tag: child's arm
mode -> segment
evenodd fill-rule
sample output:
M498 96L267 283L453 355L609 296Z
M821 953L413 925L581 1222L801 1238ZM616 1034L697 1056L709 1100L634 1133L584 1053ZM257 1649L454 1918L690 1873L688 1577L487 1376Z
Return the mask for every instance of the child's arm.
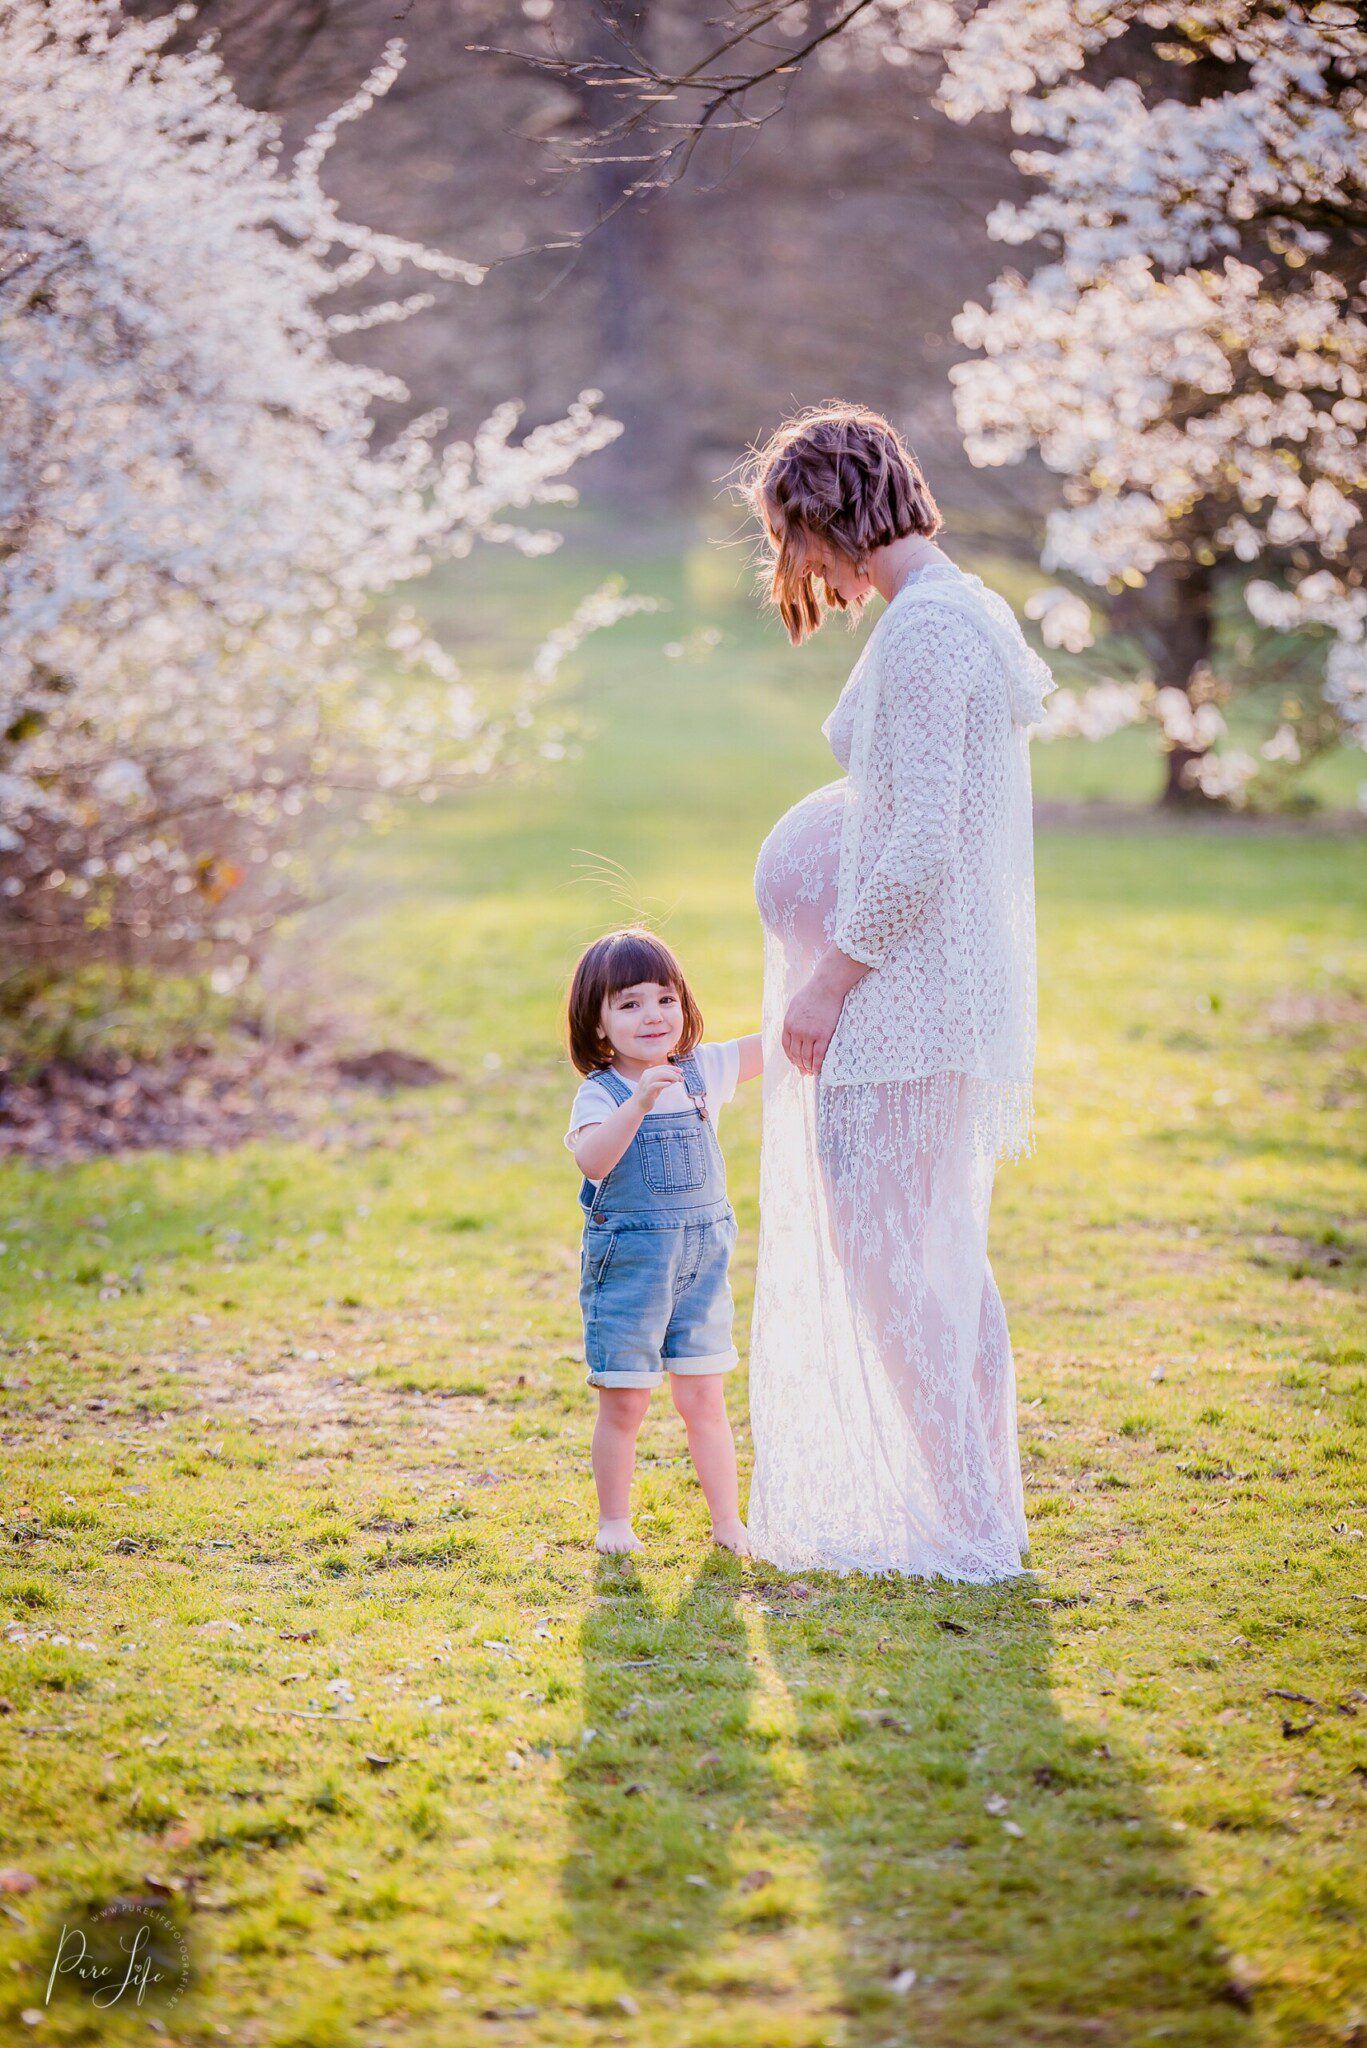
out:
M761 1034L755 1033L737 1039L739 1056L738 1085L761 1075L764 1064L763 1041Z
M623 1158L647 1113L661 1092L678 1080L678 1069L670 1064L649 1069L640 1076L630 1097L600 1122L586 1126L572 1147L572 1154L580 1170L589 1181L601 1181Z

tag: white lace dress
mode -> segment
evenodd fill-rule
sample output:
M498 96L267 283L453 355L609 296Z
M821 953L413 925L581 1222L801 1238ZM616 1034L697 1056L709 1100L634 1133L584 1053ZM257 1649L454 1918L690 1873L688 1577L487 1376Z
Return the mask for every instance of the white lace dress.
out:
M755 887L765 934L765 1067L759 1264L751 1345L750 1392L755 1463L748 1518L754 1554L787 1568L902 1573L984 1583L1019 1573L1027 1541L1016 1435L1014 1373L1006 1319L986 1251L996 1160L1030 1147L1035 988L1033 871L1027 724L1039 718L1051 680L1004 605L975 579L938 563L909 579L878 621L824 730L847 777L814 792L781 818L759 853ZM781 1052L787 1003L831 942L873 968L849 995L818 1079L800 1075Z

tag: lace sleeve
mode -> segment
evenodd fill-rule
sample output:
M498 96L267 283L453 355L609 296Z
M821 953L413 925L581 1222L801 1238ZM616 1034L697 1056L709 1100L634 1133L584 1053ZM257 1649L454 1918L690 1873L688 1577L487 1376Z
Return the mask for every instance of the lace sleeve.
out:
M833 936L838 949L870 968L879 968L889 948L910 929L953 856L958 833L968 700L989 650L970 623L946 607L921 602L889 626L867 770L868 791L862 830L880 850Z

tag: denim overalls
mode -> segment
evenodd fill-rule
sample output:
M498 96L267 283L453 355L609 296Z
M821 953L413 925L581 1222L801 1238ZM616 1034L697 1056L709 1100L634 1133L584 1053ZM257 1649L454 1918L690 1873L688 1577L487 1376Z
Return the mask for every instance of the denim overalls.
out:
M693 1105L685 1112L648 1112L624 1156L596 1188L586 1178L579 1197L585 1211L580 1288L589 1384L600 1386L652 1387L662 1382L665 1372L699 1375L726 1371L738 1362L732 1334L733 1305L728 1270L738 1228L727 1196L724 1160L706 1107L702 1073L691 1053L677 1062ZM620 1106L633 1091L630 1084L611 1068L594 1075Z

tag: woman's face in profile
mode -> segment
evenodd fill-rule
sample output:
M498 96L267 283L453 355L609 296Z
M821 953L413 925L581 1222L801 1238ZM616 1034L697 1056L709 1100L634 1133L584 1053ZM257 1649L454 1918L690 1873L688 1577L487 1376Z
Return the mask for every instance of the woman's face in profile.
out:
M870 576L858 569L852 560L827 541L813 537L809 543L808 562L814 578L825 585L828 601L838 600L846 606L860 602L871 593L873 586Z

